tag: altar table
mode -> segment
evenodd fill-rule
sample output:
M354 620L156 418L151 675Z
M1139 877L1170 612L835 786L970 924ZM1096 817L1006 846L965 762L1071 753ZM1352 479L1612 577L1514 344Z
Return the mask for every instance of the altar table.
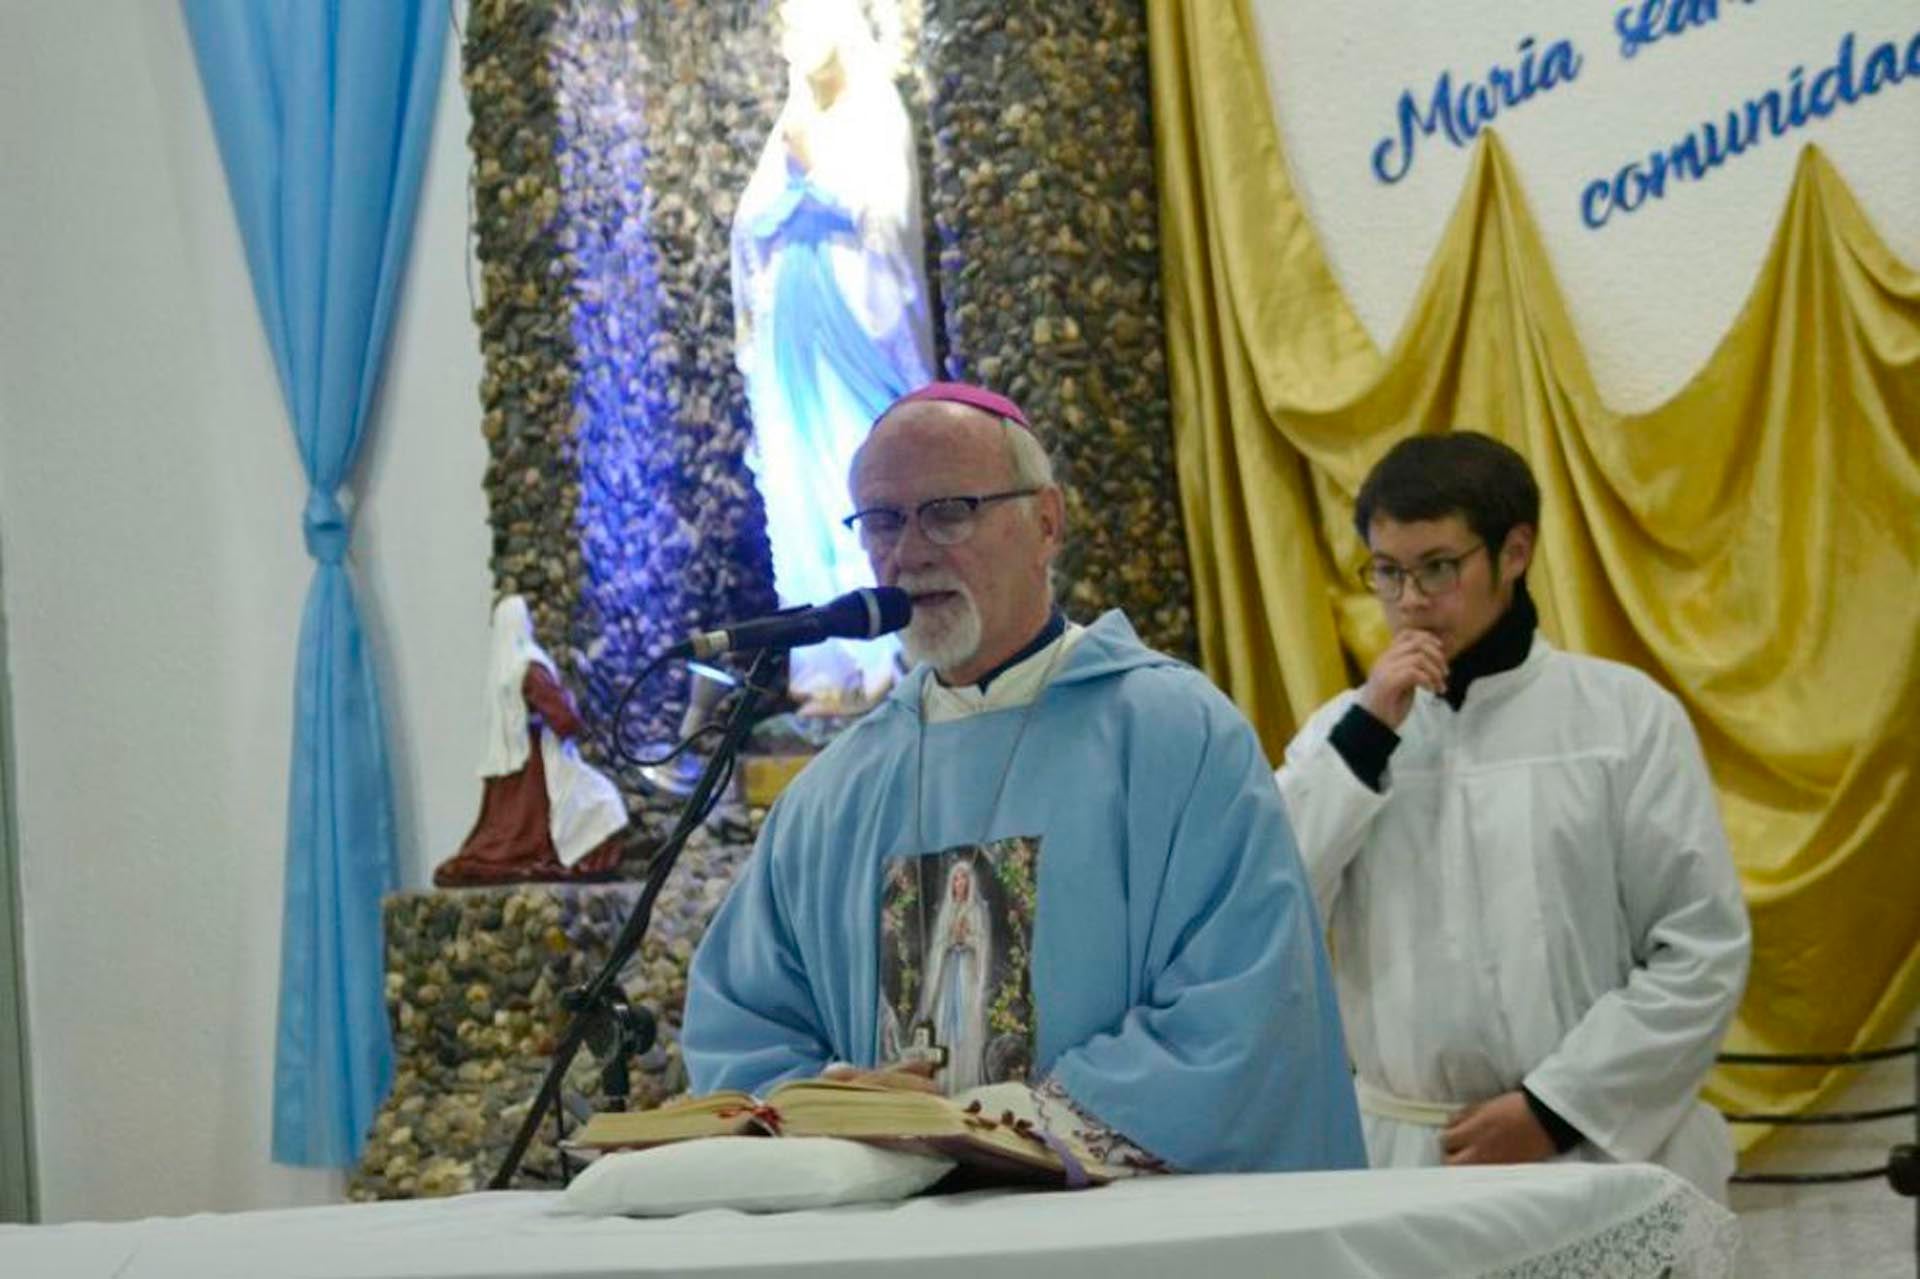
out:
M222 1279L227 1276L298 1276L304 1279L595 1279L647 1275L832 1277L903 1275L926 1279L1038 1274L1054 1279L1248 1275L1372 1279L1448 1276L1508 1279L1723 1279L1733 1273L1736 1224L1730 1214L1669 1173L1649 1165L1552 1164L1543 1166L1149 1178L1082 1192L987 1192L918 1198L894 1204L768 1215L713 1210L670 1219L587 1218L562 1214L558 1193L533 1191L106 1223L0 1227L0 1276L17 1279Z

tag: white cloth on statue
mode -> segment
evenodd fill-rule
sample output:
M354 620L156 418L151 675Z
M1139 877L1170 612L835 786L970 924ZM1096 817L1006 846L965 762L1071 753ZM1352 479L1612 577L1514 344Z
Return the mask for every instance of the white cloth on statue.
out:
M521 688L528 665L537 661L552 670L554 666L534 639L529 609L523 597L516 594L503 597L495 606L492 614L487 682L485 753L479 770L481 777L504 776L517 772L526 762L529 750L529 709Z
M898 396L931 380L932 347L914 142L904 106L875 43L853 18L836 38L845 85L825 110L816 106L803 71L791 69L789 93L735 212L731 240L737 364L745 379L754 427L748 458L764 502L777 591L783 605L813 604L871 583L869 566L856 535L840 524L851 459L875 417ZM793 651L789 686L805 697L857 690L871 700L894 678L896 640L838 640ZM808 155L805 170L790 152L789 132L804 135Z
M1637 669L1558 651L1537 635L1522 665L1472 682L1459 712L1424 689L1417 694L1378 794L1357 779L1327 735L1358 697L1350 691L1321 708L1291 744L1277 776L1328 929L1344 1023L1362 1089L1420 1108L1464 1106L1524 1086L1586 1138L1567 1158L1659 1162L1721 1200L1733 1160L1724 1121L1695 1097L1743 991L1750 946L1748 919L1700 747L1681 704ZM1438 1164L1440 1129L1395 1105L1363 1106L1363 1124L1373 1167Z
M522 687L530 664L539 664L558 681L558 667L534 639L529 608L521 595L511 595L501 598L493 613L487 690L485 751L479 774L484 777L511 775L525 766L530 751L529 710ZM629 823L626 806L614 784L581 758L576 744L550 728L541 734L542 762L548 797L550 838L561 864L572 866Z

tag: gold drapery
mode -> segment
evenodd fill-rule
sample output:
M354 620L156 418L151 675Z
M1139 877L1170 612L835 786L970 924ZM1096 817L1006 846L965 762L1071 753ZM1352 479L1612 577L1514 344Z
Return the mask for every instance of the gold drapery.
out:
M1670 401L1644 414L1614 412L1601 399L1508 158L1491 132L1480 139L1458 204L1393 349L1379 353L1343 298L1290 183L1245 0L1150 0L1148 9L1176 453L1205 668L1252 719L1275 759L1298 723L1363 669L1387 640L1377 606L1349 586L1365 552L1350 527L1352 497L1368 466L1402 435L1472 425L1527 456L1543 489L1543 525L1531 580L1546 632L1565 648L1634 663L1682 697L1703 740L1753 915L1755 962L1729 1051L1832 1050L1885 1044L1920 998L1920 275L1890 254L1827 159L1804 150L1779 227L1748 302L1704 368ZM1710 1100L1741 1109L1801 1109L1837 1082L1834 1072L1720 1069L1708 1084Z

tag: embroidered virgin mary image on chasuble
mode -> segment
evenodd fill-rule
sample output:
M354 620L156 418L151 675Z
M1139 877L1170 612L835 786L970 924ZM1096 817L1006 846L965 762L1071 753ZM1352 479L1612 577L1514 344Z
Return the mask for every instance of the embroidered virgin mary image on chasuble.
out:
M984 1084L1025 1082L1033 1060L1031 962L1037 862L1041 841L1035 837L1016 837L894 860L887 872L880 911L881 1061L900 1060L910 1048L944 1048L946 1062L933 1078L950 1095Z

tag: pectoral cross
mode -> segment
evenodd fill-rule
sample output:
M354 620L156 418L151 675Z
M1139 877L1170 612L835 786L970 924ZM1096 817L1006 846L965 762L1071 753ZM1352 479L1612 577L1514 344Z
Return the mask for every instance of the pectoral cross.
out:
M931 1023L923 1021L914 1025L911 1032L911 1043L902 1051L901 1060L906 1063L931 1062L936 1071L946 1068L948 1060L948 1048L938 1043Z

